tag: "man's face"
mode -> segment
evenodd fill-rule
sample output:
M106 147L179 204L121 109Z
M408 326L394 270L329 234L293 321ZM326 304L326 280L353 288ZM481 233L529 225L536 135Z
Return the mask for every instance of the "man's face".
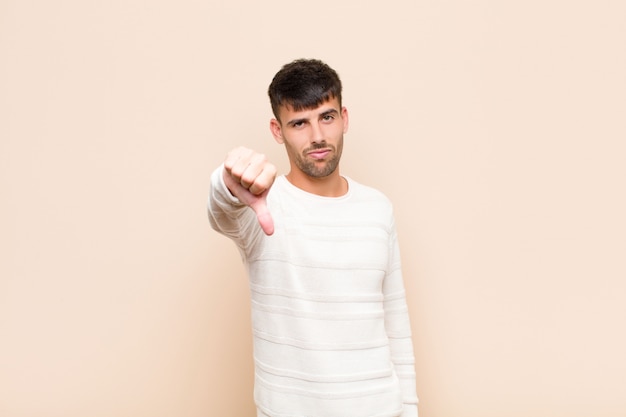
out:
M332 98L315 108L298 111L294 111L291 107L281 106L279 110L279 120L273 119L270 126L275 139L280 143L284 144L290 161L292 171L297 170L310 177L317 178L324 178L335 172L341 157L343 146L343 134L347 132L348 126L348 116L346 108L341 108L337 98Z

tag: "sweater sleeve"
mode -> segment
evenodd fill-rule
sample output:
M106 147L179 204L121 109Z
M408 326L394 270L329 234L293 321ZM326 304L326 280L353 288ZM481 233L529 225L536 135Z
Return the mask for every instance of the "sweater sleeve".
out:
M402 417L418 417L417 404L415 363L408 308L402 274L399 247L395 223L392 223L389 245L389 267L383 284L385 319L385 324L390 345L391 358L401 385L404 407Z
M213 229L234 241L245 258L248 254L250 245L261 235L262 231L254 213L251 209L242 203L234 196L230 192L226 186L223 179L223 164L211 174L211 187L208 202L208 215L210 224Z

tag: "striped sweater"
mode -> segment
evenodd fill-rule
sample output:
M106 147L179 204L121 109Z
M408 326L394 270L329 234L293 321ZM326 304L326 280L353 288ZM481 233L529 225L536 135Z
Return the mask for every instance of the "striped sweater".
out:
M231 195L224 183L221 167L213 173L209 204L209 217L212 227L236 242L248 272L251 298L255 375L254 395L259 417L417 417L417 405L413 349L396 233L391 204L383 194L348 178L349 190L346 195L335 198L323 197L308 193L294 186L283 176L277 177L266 201L275 223L275 234L267 237L258 225L255 214Z

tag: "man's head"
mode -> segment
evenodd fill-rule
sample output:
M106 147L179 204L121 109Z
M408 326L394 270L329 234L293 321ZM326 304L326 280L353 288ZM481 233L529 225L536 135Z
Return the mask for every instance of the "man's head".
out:
M268 89L272 110L276 118L280 121L279 110L282 105L296 111L315 108L321 104L333 98L337 98L341 107L341 99L342 85L338 74L324 62L314 59L299 59L283 66L281 70L275 75Z
M338 168L343 148L343 135L348 131L348 112L341 104L341 82L336 72L320 60L296 60L284 66L275 76L269 88L269 94L275 118L270 121L270 129L277 143L284 145L290 162L291 170L287 177L293 183L301 188L306 189L305 183L322 179L341 184Z

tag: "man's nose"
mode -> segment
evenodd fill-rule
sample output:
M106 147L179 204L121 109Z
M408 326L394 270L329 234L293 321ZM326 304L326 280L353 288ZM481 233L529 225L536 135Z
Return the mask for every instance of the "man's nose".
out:
M320 122L311 123L312 129L311 143L320 143L325 141L322 129L321 123Z

